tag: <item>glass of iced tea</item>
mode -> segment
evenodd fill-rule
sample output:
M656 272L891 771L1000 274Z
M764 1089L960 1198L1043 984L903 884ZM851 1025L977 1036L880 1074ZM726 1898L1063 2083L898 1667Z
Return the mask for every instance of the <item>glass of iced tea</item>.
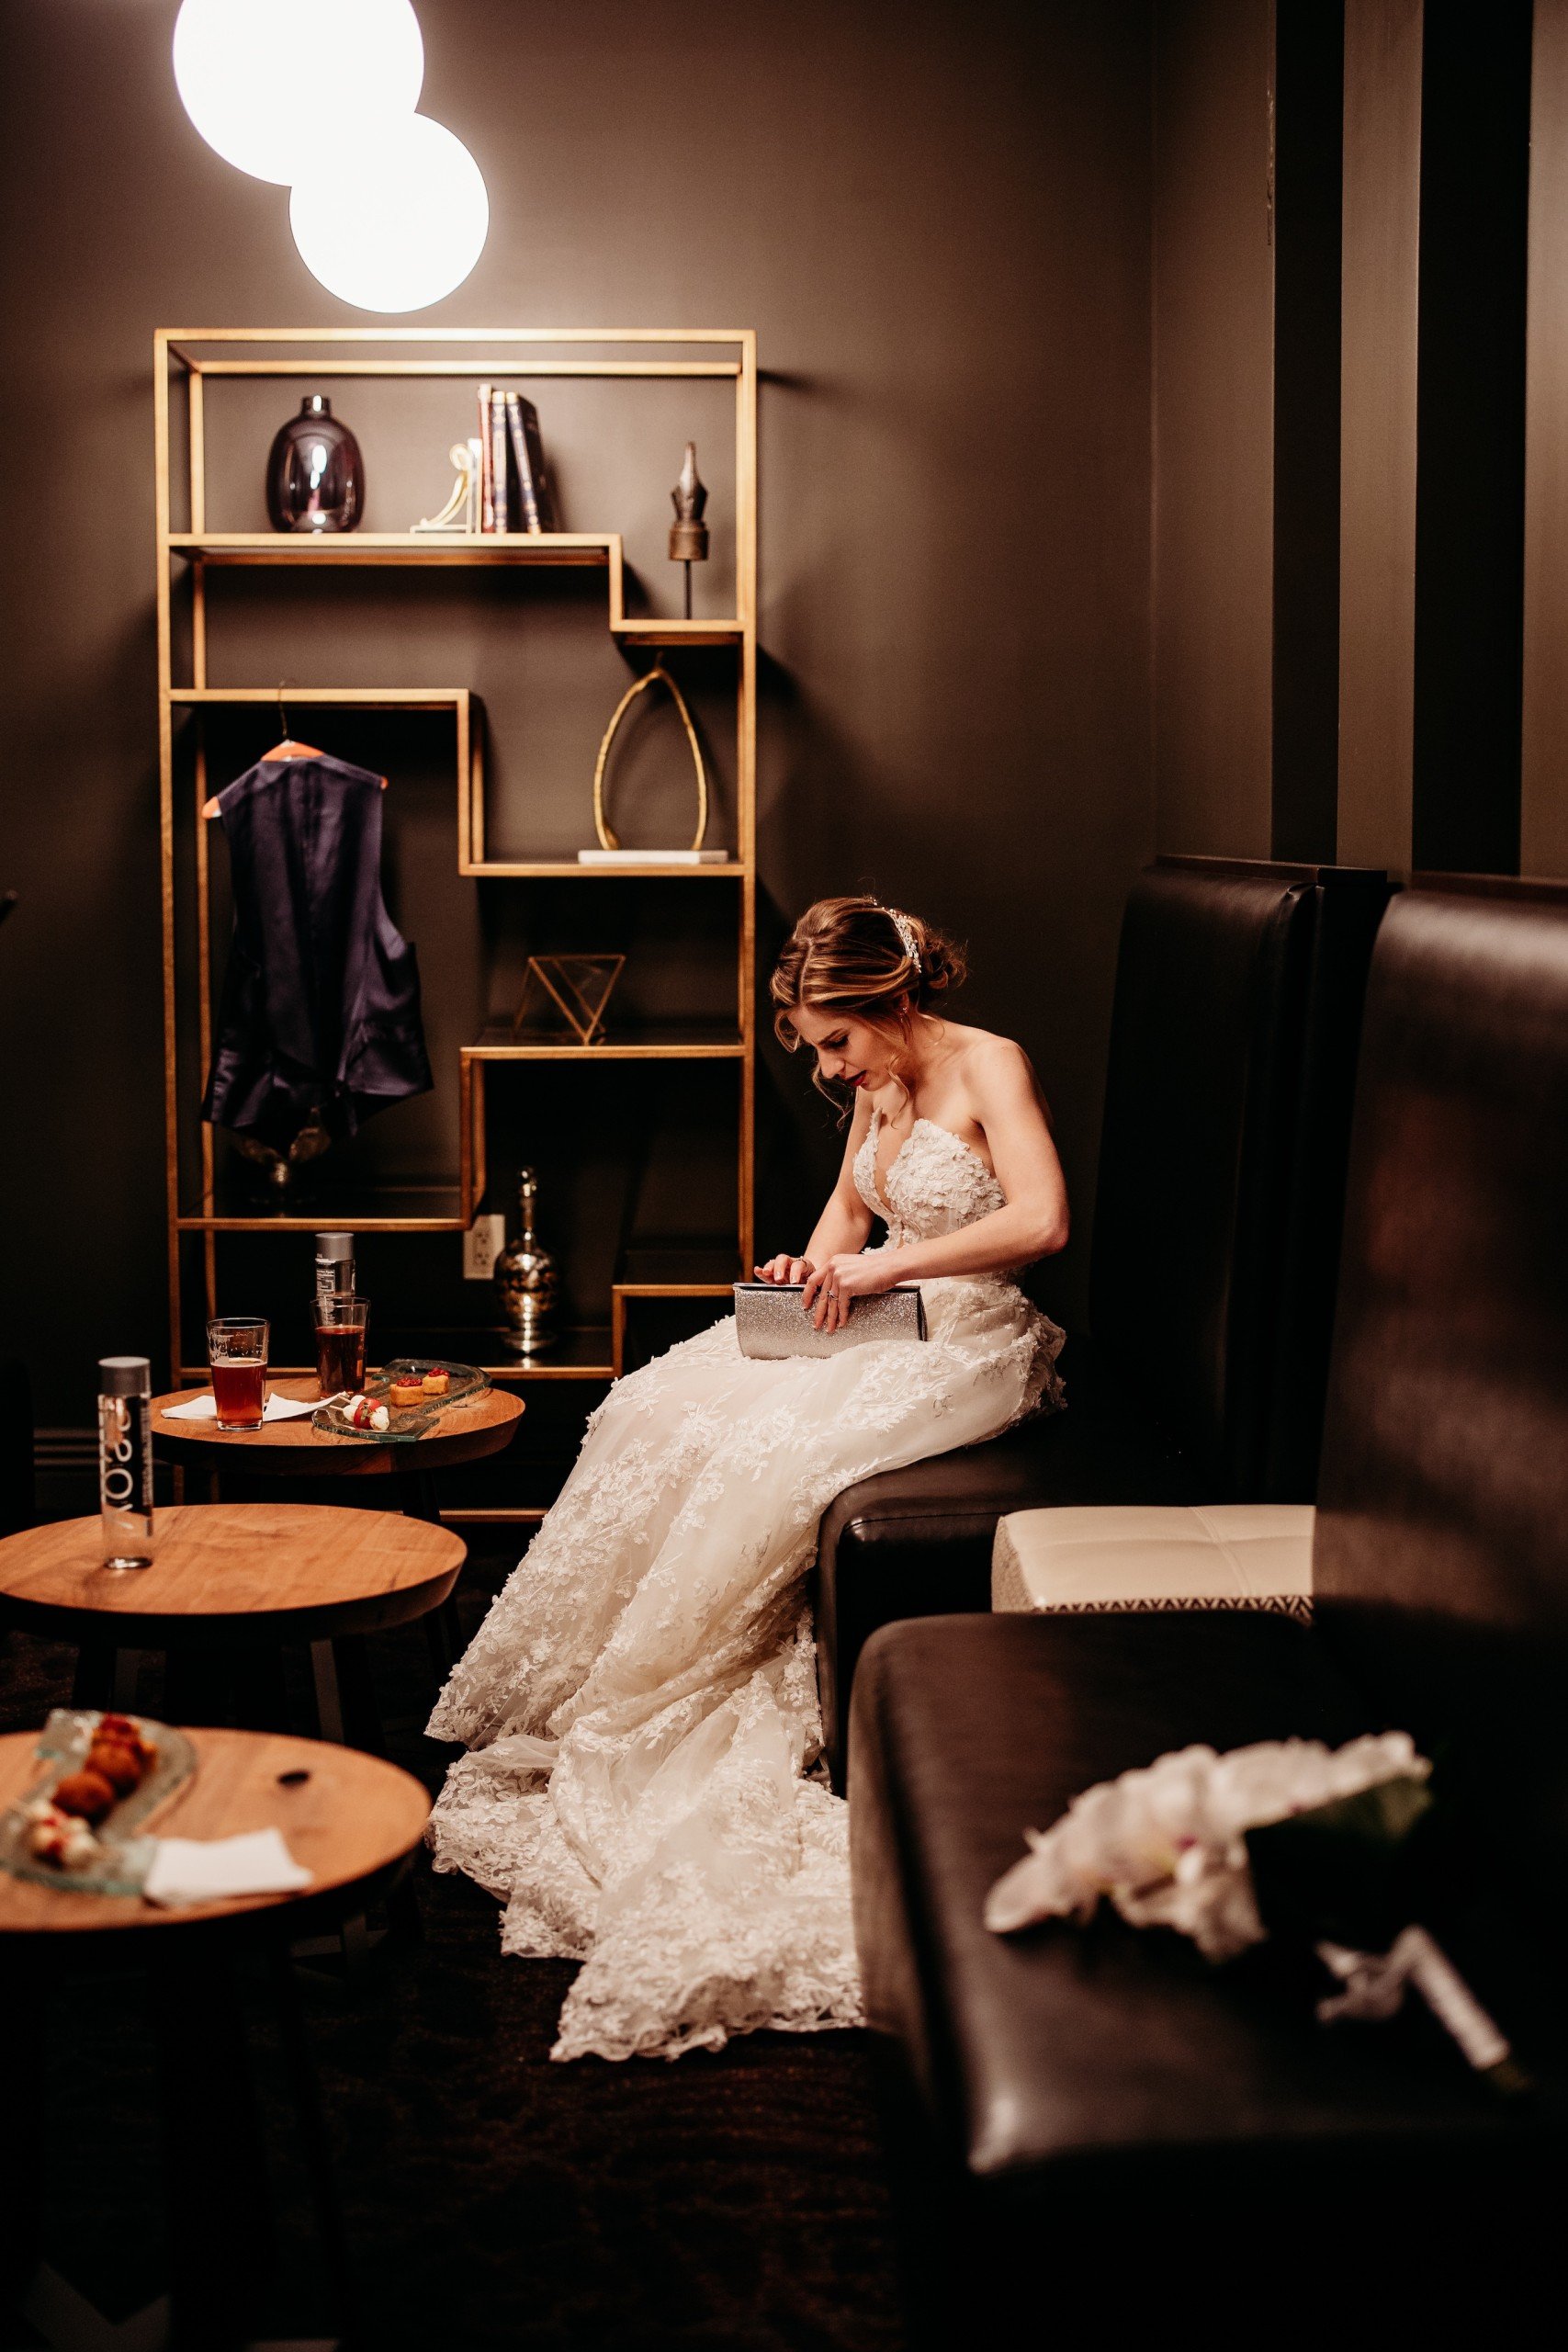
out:
M320 1293L314 1302L315 1345L319 1385L322 1398L363 1390L366 1374L367 1331L369 1303L364 1295L354 1290Z
M219 1430L232 1431L253 1430L262 1427L269 1341L268 1320L249 1316L214 1318L208 1325L209 1355Z

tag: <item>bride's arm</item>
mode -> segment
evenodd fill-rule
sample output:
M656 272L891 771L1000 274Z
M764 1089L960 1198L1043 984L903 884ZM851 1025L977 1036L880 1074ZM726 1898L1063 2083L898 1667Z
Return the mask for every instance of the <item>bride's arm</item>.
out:
M863 1256L816 1257L822 1287L833 1289L843 1300L880 1292L900 1282L1010 1272L1061 1250L1068 1238L1069 1217L1065 1181L1037 1082L1026 1054L1009 1041L998 1040L975 1054L968 1076L971 1110L985 1136L1006 1201L1003 1206L947 1236L904 1244ZM815 1276L803 1303L809 1308L817 1304ZM834 1317L829 1307L828 1329L847 1318L847 1308Z
M869 1126L872 1106L863 1098L856 1102L839 1177L822 1214L807 1243L804 1259L783 1253L753 1271L757 1279L781 1283L801 1283L833 1255L863 1250L874 1221L860 1197L853 1181L853 1162Z

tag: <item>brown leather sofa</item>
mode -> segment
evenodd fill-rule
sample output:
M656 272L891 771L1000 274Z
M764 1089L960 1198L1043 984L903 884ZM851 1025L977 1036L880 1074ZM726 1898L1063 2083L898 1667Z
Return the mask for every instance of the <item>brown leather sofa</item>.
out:
M934 1618L886 1626L868 1644L854 1690L851 1821L856 1928L867 1996L931 2267L926 2309L956 2290L974 2341L990 2299L1026 2290L1059 2322L1053 2283L1125 2275L1156 2299L1203 2262L1241 2341L1244 2293L1267 2293L1276 2318L1371 2335L1367 2265L1388 2322L1455 2321L1458 2298L1483 2290L1495 2341L1522 2340L1522 2295L1559 2235L1565 2054L1562 2013L1568 1761L1562 1696L1568 1662L1568 890L1431 885L1403 894L1382 923L1368 992L1318 1503L1314 1627L1249 1614ZM1374 2029L1315 2025L1316 1963L1270 1947L1217 1972L1174 1939L1135 1934L1113 1920L995 1938L980 1923L986 1890L1081 1788L1185 1744L1407 1728L1437 1763L1449 1860L1428 1919L1538 2078L1533 2099L1502 2099L1419 2013Z
M850 1690L861 1647L880 1623L928 1612L987 1609L995 1523L1007 1511L1050 1504L1313 1499L1354 1073L1367 965L1391 888L1381 871L1165 858L1145 872L1129 898L1120 944L1090 1270L1093 1351L1074 1339L1064 1355L1068 1410L990 1442L873 1477L844 1491L824 1515L818 1550L818 1637L826 1748L835 1787L844 1787Z

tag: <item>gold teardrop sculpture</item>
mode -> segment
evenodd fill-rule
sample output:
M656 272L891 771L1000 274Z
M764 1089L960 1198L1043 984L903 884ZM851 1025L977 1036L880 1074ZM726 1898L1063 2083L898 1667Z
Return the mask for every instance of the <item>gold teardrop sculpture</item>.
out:
M683 725L694 763L697 790L698 823L691 847L696 851L704 846L708 817L708 793L705 764L691 714L677 682L660 661L631 684L615 708L600 746L593 777L593 816L599 843L606 850L619 850L623 844L605 819L604 801L604 780L607 758L615 734L628 708L640 694L657 684L662 684L670 693Z

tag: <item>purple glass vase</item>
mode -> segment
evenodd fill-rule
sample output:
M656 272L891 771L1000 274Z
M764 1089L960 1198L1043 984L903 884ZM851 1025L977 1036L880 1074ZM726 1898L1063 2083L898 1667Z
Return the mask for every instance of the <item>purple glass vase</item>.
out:
M342 532L353 529L361 519L365 489L364 464L354 432L333 417L330 400L314 392L302 401L299 414L286 424L275 437L269 457L266 485L268 512L274 529L291 532Z

